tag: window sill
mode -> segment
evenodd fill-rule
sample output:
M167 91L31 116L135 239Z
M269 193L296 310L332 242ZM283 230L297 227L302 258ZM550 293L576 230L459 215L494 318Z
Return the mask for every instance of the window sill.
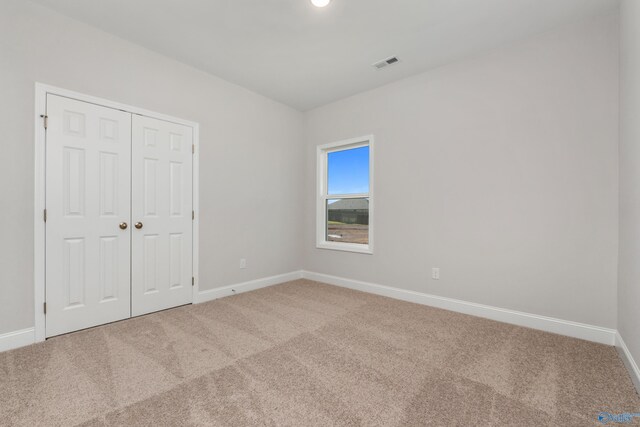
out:
M359 253L373 255L373 250L371 245L356 244L349 243L327 242L316 243L316 248L320 249L341 251Z

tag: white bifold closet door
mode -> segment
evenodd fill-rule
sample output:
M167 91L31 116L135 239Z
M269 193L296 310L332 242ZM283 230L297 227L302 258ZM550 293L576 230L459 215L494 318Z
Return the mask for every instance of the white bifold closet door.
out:
M192 155L193 129L189 127L134 114L132 122L132 219L134 226L132 233L132 315L135 316L192 302Z
M47 98L48 127L46 131L46 337L53 336L185 304L192 302L192 157L193 131L190 127L50 94Z
M130 317L130 222L131 114L124 112L58 96L47 95L48 126L46 140L46 336L52 336Z

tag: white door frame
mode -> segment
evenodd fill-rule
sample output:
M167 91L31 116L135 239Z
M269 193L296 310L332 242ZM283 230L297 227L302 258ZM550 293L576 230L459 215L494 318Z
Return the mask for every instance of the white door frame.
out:
M45 172L46 162L46 135L43 118L46 111L46 100L47 94L52 94L123 111L183 125L193 128L193 142L194 146L193 163L193 189L192 202L195 215L192 228L193 236L193 250L192 264L194 281L193 296L197 295L199 291L199 238L199 123L181 119L112 101L36 82L35 87L35 112L34 117L35 129L35 169L34 232L34 284L35 342L44 342L46 332L45 325L46 317L44 312L45 294L45 229L44 214L46 195L46 176Z

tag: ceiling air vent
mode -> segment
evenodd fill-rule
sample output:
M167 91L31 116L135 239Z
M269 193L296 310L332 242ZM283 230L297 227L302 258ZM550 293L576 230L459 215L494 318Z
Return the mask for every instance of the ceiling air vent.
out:
M399 62L399 60L397 57L393 56L393 57L388 58L373 64L373 67L379 70L390 65L392 65Z

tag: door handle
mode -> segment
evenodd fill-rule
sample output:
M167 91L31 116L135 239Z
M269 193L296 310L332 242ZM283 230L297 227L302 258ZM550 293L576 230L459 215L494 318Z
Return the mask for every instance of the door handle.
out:
M142 229L143 227L143 223L139 222L138 221L135 225L135 228L138 229Z
M126 230L128 226L129 225L125 222L123 222L119 224L119 228L123 230Z

